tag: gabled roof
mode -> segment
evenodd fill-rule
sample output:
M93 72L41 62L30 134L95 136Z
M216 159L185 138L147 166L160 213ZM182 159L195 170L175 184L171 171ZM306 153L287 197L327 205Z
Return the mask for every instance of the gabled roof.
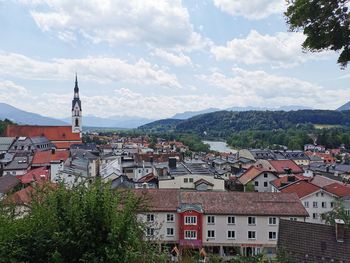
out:
M294 174L292 175L288 175L282 176L270 182L270 183L278 189L281 187L286 186L289 184L293 183L297 181L303 180L307 180L310 178L305 176L304 176L301 174Z
M200 179L194 182L195 186L197 186L201 184L205 184L210 186L214 186L215 185L211 183L204 179Z
M257 177L261 174L267 172L274 174L270 171L264 170L263 169L259 169L253 166L251 166L248 170L239 177L239 181L244 185L245 185L256 178Z
M276 193L238 192L192 191L184 191L176 189L141 189L133 191L140 196L149 201L149 205L150 211L175 211L183 204L193 204L202 205L205 214L225 214L248 215L265 215L288 216L298 216L305 217L309 215L301 203L297 195L293 194Z
M5 132L5 136L10 137L18 137L23 136L25 137L44 136L51 141L81 141L80 134L78 133L72 133L72 129L71 126L47 126L27 125L8 125Z
M4 193L3 194L7 193L13 189L13 188L19 184L20 184L20 181L14 176L10 175L6 175L1 177L0 178L0 193Z
M338 262L348 263L350 258L350 229L345 228L344 235L344 242L336 242L336 236L335 227L328 225L286 220L281 219L279 225L278 249L282 249L288 253L290 262L328 262L340 263Z
M152 173L150 173L144 176L137 180L139 181L136 182L141 183L147 183L157 178L156 177L153 173Z
M350 188L342 184L338 183L332 183L332 184L325 186L324 189L325 190L339 197L350 197Z
M9 150L10 146L12 145L16 138L14 137L0 137L0 153L1 151L5 151L5 152Z
M292 173L303 173L303 170L292 160L269 160L269 162L277 172L278 173L284 173L286 172L285 169L291 169Z
M32 165L35 166L50 164L51 161L60 161L60 160L64 161L68 159L69 155L69 150L53 151L49 150L51 151L43 151L39 152L39 151L35 153L33 158Z
M301 180L291 184L279 190L283 193L296 193L300 199L301 198L302 198L320 190L321 188L313 184L306 181Z
M47 181L49 178L49 170L45 167L42 167L38 168L31 170L25 174L21 176L18 176L18 178L22 183L23 184L27 184L32 182L36 182Z

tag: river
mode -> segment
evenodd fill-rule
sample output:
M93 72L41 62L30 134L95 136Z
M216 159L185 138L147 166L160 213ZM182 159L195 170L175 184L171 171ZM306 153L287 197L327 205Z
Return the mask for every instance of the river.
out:
M230 148L225 141L205 141L204 139L203 143L208 144L209 144L211 150L219 152L232 153L236 153L237 151L237 150Z

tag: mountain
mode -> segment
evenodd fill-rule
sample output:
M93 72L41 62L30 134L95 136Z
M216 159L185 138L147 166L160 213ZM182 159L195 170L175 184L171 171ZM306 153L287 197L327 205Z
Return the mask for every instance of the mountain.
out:
M0 103L0 118L1 120L8 119L18 124L39 125L47 125L51 126L60 125L69 125L69 123L64 122L64 121L48 117L41 116L41 115L24 111L5 103Z
M99 117L91 115L86 115L88 116L83 116L83 126L86 127L94 127L115 128L129 128L127 129L135 128L153 121L155 121L151 119L132 116L113 116L106 118ZM62 120L70 123L71 119L72 118L66 118Z
M141 126L139 129L152 132L171 131L182 133L195 133L199 135L206 135L218 138L225 138L234 132L253 130L267 130L269 131L281 129L295 128L302 124L344 125L350 125L350 111L346 112L333 111L329 110L300 110L296 111L246 111L242 112L224 111L220 111L198 115L186 120L168 119L158 121Z
M225 110L230 111L292 111L301 110L312 109L311 107L296 105L288 105L286 106L281 106L277 108L259 107L248 106L246 107L234 107L228 108Z
M185 120L177 119L161 119L163 120L158 120L138 127L138 129L149 132L161 133L164 132L171 132L175 131L176 126L184 121Z
M246 107L232 107L224 109L224 110L229 111L241 112L248 111L292 111L308 109L312 109L312 108L304 106L296 105L290 105L286 106L281 106L277 108L259 107L248 106ZM204 110L196 111L187 111L182 113L178 113L171 117L171 119L179 119L183 120L191 118L198 115L215 112L217 111L221 111L223 109L215 108L209 108Z
M182 119L180 120L188 119L195 116L202 114L209 113L217 111L220 111L220 109L216 108L210 108L206 109L198 111L187 111L182 113L178 113L171 117L171 119Z
M350 101L346 103L340 107L335 110L337 111L341 111L350 110Z

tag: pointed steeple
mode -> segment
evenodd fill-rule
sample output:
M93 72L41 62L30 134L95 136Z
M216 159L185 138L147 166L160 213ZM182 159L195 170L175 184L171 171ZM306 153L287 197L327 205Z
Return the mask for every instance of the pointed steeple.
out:
M77 72L76 74L75 83L74 94L74 98L79 98L79 90L77 76Z

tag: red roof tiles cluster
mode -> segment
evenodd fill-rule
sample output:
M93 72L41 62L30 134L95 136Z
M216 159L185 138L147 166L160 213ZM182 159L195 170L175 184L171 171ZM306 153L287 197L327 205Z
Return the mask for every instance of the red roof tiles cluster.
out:
M306 181L301 180L289 185L286 187L281 189L280 191L283 193L296 193L300 199L304 197L320 190L321 188L313 184Z
M350 188L342 184L338 183L332 183L332 184L325 186L323 189L338 196L339 197L349 197L350 195Z
M272 181L271 184L275 186L277 188L281 188L279 187L285 186L288 184L293 183L296 181L304 180L308 181L310 178L305 176L302 174L294 174L292 175L288 175L282 176L279 178Z
M286 169L290 169L292 173L303 173L303 170L292 160L269 160L269 162L272 166L279 174L284 173L286 173Z
M44 136L54 143L57 148L69 148L70 144L75 143L81 143L80 133L72 133L72 129L71 126L47 126L25 125L8 125L5 132L5 137L21 137L21 136L25 137Z
M239 181L244 185L245 185L256 178L257 177L261 174L265 172L272 172L267 170L256 168L258 167L251 166L246 172L239 177Z
M46 167L41 167L39 168L38 168L31 170L25 174L21 176L17 176L17 177L21 182L23 184L27 184L33 182L37 182L48 181L50 172Z
M215 214L257 215L269 215L292 216L308 216L308 214L304 207L301 203L297 195L293 194L278 193L238 192L212 192L184 191L176 189L141 189L133 191L138 195L142 195L144 199L148 200L151 211L176 211L181 204L201 204L204 210L204 213Z
M68 159L69 155L69 150L61 150L59 151L39 151L35 153L33 158L32 165L35 166L42 166L49 165L51 161L60 161L60 160L64 161Z

